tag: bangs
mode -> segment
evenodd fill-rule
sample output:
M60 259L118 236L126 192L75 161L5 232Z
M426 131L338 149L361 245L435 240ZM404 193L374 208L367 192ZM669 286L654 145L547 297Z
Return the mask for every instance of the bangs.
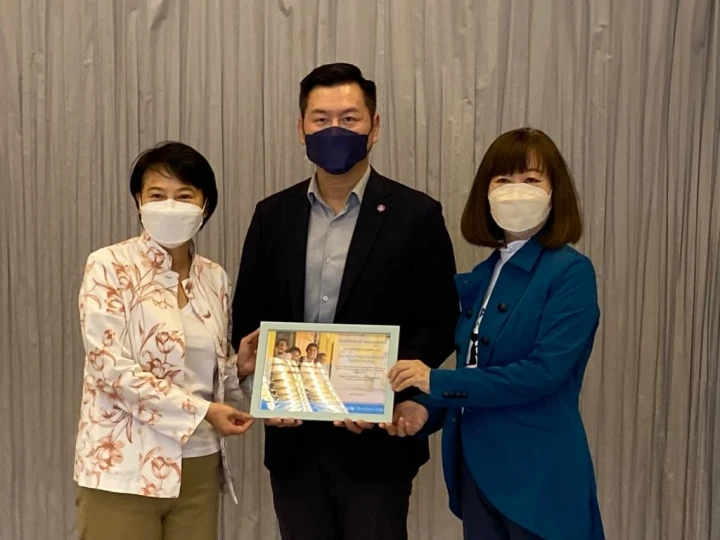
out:
M520 173L524 173L530 170L537 171L541 173L547 173L547 164L550 160L550 156L546 156L542 145L537 141L528 140L528 137L514 137L509 140L503 141L499 141L498 148L495 148L491 159L489 174L490 178L501 176L507 176Z
M178 174L171 166L165 163L157 163L151 165L147 168L146 172L155 172L166 178L171 179L176 179L184 184L189 183L182 179Z
M197 176L194 172L189 164L180 161L174 163L160 162L154 163L147 167L146 172L153 171L168 179L172 179L176 180L185 186L190 187L205 193L204 178Z

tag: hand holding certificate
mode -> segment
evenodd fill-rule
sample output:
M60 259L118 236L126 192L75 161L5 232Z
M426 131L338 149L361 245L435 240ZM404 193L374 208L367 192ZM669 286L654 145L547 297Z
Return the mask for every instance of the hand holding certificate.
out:
M396 363L389 371L389 377L391 385L394 391L399 392L411 387L415 387L425 394L430 394L430 376L431 368L419 360L403 360Z
M380 427L388 432L390 435L402 437L416 435L424 426L427 423L429 416L428 410L422 405L413 401L405 401L395 406L392 423L381 423Z
M284 323L264 322L261 324L251 410L254 417L271 419L267 425L292 426L301 420L315 420L336 421L336 425L340 425L357 432L370 427L370 423L392 422L394 394L387 376L389 370L397 361L399 328L394 326L330 325L300 323Z
M334 424L337 427L343 427L353 432L358 434L367 429L374 428L375 424L369 422L359 421L353 421L347 419L343 421L335 421Z

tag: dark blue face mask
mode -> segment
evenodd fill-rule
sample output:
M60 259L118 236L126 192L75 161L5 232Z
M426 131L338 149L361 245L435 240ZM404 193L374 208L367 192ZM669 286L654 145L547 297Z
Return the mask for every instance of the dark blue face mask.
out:
M340 127L330 127L314 133L305 135L305 140L307 156L315 165L333 175L339 175L344 174L351 170L355 165L366 157L368 152L368 134L359 134L353 131Z

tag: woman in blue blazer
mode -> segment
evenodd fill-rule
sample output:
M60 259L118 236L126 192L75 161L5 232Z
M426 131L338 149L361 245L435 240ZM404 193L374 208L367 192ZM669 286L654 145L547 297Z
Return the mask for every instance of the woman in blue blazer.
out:
M582 382L599 320L596 278L591 260L567 245L579 241L582 227L576 192L567 165L551 138L536 129L519 129L503 134L491 145L479 167L462 217L461 230L471 244L496 248L493 254L469 273L456 276L461 312L456 331L457 369L451 370L430 369L419 360L401 361L389 372L394 391L415 387L423 393L399 411L392 425L382 426L392 434L423 436L443 428L443 462L451 509L462 521L466 540L526 539L569 540L604 540L592 461L578 405Z

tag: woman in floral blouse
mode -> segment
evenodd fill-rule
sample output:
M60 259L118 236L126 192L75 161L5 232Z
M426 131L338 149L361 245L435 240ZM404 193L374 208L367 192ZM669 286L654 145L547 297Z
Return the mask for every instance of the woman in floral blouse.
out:
M181 143L167 143L141 154L131 173L130 186L145 231L140 236L90 254L79 298L80 318L86 353L80 421L77 436L74 478L79 485L77 503L80 538L88 540L199 540L216 538L219 495L222 488L235 498L226 457L224 436L244 434L253 422L252 417L223 402L239 402L250 388L249 375L254 369L257 332L243 339L237 355L230 354L228 338L230 282L224 269L194 252L192 239L214 212L218 197L214 174L207 160L195 150Z

